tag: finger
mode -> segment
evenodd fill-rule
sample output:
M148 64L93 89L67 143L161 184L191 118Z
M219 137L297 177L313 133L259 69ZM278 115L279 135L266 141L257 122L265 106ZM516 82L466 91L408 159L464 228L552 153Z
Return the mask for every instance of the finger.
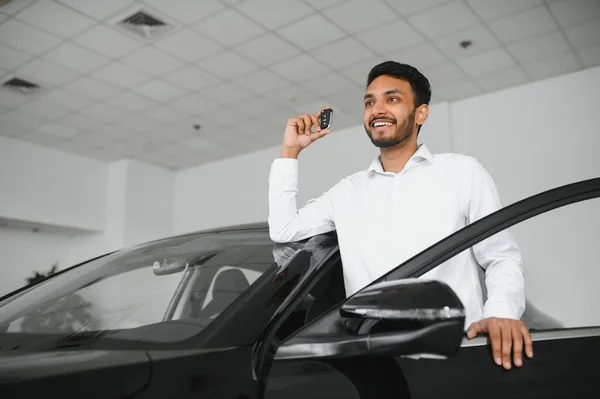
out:
M305 127L304 134L309 135L312 133L312 129L313 125L312 121L309 115L303 115L302 117Z
M502 341L501 332L497 325L492 326L494 327L489 328L489 336L491 341L492 351L495 363L499 366L503 365L502 364Z
M309 115L311 119L312 124L315 126L316 126L316 132L319 132L321 129L319 120L316 116L311 114L312 115Z
M512 341L512 329L504 324L503 324L501 328L502 342L502 360L504 368L508 370L511 368L511 363Z
M468 329L467 333L467 337L469 338L473 338L482 330L481 326L479 322L473 322Z
M304 134L305 126L303 119L300 117L296 118L295 119L297 127L297 132L299 135Z
M518 326L514 326L516 327L511 328L512 333L513 357L514 364L518 367L522 367L522 361L523 339L523 335L521 330Z
M313 141L314 141L323 137L329 133L332 132L328 129L323 129L318 132L313 134L314 138Z
M528 357L531 358L533 357L533 344L531 335L529 330L523 323L521 326L521 332L523 339L524 343L525 351Z

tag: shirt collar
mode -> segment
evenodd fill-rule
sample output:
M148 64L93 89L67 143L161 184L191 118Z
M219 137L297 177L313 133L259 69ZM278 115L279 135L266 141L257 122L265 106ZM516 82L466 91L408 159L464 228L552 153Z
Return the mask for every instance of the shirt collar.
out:
M419 144L417 151L413 155L408 161L405 166L405 170L412 165L419 162L424 160L430 163L434 162L433 161L433 156L427 146L423 144ZM380 173L384 173L382 164L381 163L380 155L372 162L367 171L368 173L375 172Z

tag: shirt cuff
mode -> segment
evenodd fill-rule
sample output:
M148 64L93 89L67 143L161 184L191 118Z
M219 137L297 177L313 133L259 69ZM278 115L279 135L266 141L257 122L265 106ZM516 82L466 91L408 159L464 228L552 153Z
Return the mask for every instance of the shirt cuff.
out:
M485 304L483 318L502 318L520 320L520 315L516 305L511 303L505 302L489 302Z

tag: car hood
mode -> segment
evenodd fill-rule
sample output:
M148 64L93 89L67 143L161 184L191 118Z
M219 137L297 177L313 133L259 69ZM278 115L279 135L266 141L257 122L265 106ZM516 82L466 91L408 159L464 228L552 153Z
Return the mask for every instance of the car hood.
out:
M149 383L151 376L151 363L145 351L108 350L64 350L37 352L10 350L4 348L0 353L0 397L34 397L42 393L46 396L63 398L68 397L100 397L108 399L126 397L140 391Z

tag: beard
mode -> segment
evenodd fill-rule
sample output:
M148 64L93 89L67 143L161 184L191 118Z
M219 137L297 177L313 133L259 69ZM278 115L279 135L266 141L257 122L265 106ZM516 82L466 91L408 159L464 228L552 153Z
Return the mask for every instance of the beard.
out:
M371 141L377 148L390 148L408 140L414 134L414 125L416 109L414 109L410 115L405 119L401 125L397 125L397 120L392 121L396 124L396 129L394 133L391 137L385 137L373 138L372 129L370 125L364 125L365 130Z

